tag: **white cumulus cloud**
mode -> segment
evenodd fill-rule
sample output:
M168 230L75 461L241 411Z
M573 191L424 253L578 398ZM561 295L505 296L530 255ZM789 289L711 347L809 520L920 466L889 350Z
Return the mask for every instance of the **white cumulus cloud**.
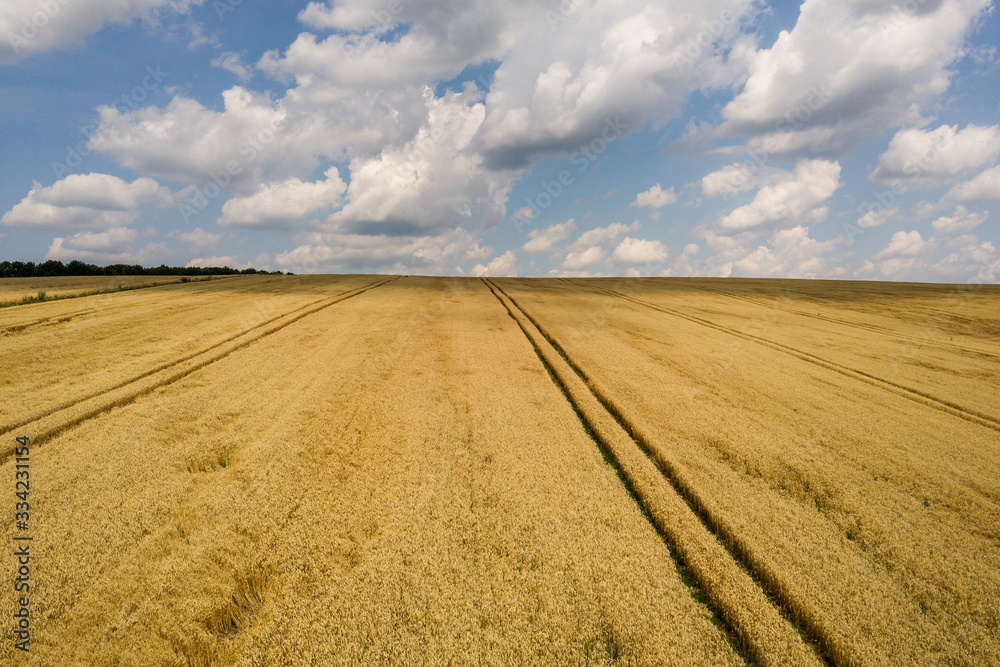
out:
M658 183L646 191L639 193L634 201L629 205L633 207L647 207L658 208L677 202L677 197L672 186L667 191L662 190L660 184Z
M522 245L522 250L531 253L547 253L553 251L555 244L566 239L576 227L572 218L565 222L552 225L542 229L533 230L528 233L529 241Z
M348 186L340 178L337 167L332 167L325 172L326 181L304 182L295 177L269 184L262 184L254 194L244 197L236 197L224 203L218 224L222 226L268 229L290 228L299 220L318 211L337 206Z
M749 63L749 75L741 92L722 109L727 133L751 135L750 145L770 153L800 152L827 153L856 145L892 127L920 123L922 110L949 87L952 64L961 57L964 38L973 22L990 4L989 0L940 0L910 3L867 0L804 0L794 29L781 32L772 46L757 51Z
M179 239L181 241L190 245L195 249L209 247L218 244L222 239L222 235L208 232L200 228L196 228L186 232L172 231L168 236Z
M1000 166L996 166L984 171L968 181L954 186L945 197L946 200L967 203L1000 200Z
M969 125L961 130L955 126L943 125L934 130L909 129L896 132L887 149L879 158L879 165L869 177L875 182L886 183L937 185L957 176L967 174L994 163L1000 153L1000 126L983 126Z
M482 246L478 235L460 228L439 233L408 236L314 232L307 234L302 244L287 252L278 253L274 259L276 265L295 273L373 273L440 274L466 273L461 264L470 261L482 262L493 254L492 248Z
M252 77L253 73L252 68L244 64L239 53L233 52L224 52L210 61L211 65L228 71L235 75L241 81L247 81Z
M465 226L474 221L485 227L495 226L503 217L513 174L493 172L484 168L481 157L466 148L483 121L486 109L470 95L455 93L436 99L428 89L424 98L428 108L428 119L413 140L397 149L386 149L376 156L353 159L350 164L351 181L347 191L347 203L327 221L339 231L395 234L402 235Z
M169 190L152 179L141 177L130 183L109 174L90 173L70 175L50 186L44 187L36 182L26 197L0 218L0 224L16 228L58 231L123 227L138 218L143 204L150 203L160 206L169 206L174 202Z
M605 259L605 251L599 246L593 246L584 250L568 253L562 264L562 269L570 271L576 271L589 268L599 263Z
M637 220L632 223L627 225L622 223L612 223L604 227L598 227L588 230L580 235L571 245L569 249L573 251L585 250L594 246L613 242L628 233L638 231L641 226Z
M602 152L609 141L638 129L651 120L659 124L679 114L690 90L700 87L731 85L744 65L753 40L740 33L740 20L758 7L753 1L707 0L697 3L651 3L640 0L618 0L614 2L574 3L573 15L552 25L544 19L546 9L552 12L556 7L524 4L525 22L516 28L517 46L508 51L494 77L487 101L488 113L479 139L490 166L519 169L538 157L555 152L569 154L583 147ZM712 20L720 24L714 33L705 28ZM720 15L731 19L727 22L719 21Z
M668 257L668 248L658 240L648 240L626 237L616 247L612 255L612 261L619 264L626 265L648 264L665 261Z
M714 196L720 194L726 194L730 195L751 189L756 186L755 170L749 169L746 165L739 163L732 163L719 170L708 174L702 178L701 185L703 193L708 196Z
M76 260L105 265L119 263L149 265L161 263L169 259L170 253L164 243L150 243L143 247L136 249L134 245L139 236L137 230L119 227L98 232L86 231L79 232L68 237L55 237L52 241L45 257L46 260L56 260L66 262Z
M878 227L897 215L899 211L899 205L894 205L887 208L880 206L873 207L856 220L857 227L864 229Z
M720 219L721 227L728 230L748 230L778 223L798 223L808 221L822 221L826 216L828 211L826 203L840 185L840 166L838 162L823 160L805 160L799 162L793 173L787 173L774 184L762 186L758 191L753 201L734 210Z
M909 232L899 231L894 233L885 249L874 255L874 259L881 259L894 256L915 256L929 249L929 242L924 240L918 231L914 230Z
M819 241L809 236L809 227L798 226L776 231L769 240L769 245L762 245L740 258L732 262L732 275L741 276L803 278L833 277L841 273L827 255L838 247L836 241Z
M932 223L932 228L936 231L942 232L948 234L970 231L985 222L988 217L988 212L982 212L978 213L970 212L963 206L957 206L950 216L942 216L936 219Z
M194 258L187 263L185 267L197 267L201 268L210 267L229 267L236 268L237 261L233 255L225 255L223 256L218 256L198 257Z
M79 45L89 36L108 24L128 24L141 18L154 23L160 12L166 10L180 14L188 13L192 6L201 5L205 0L50 0L46 2L37 0L4 0L0 7L0 62Z
M514 277L517 275L516 264L516 257L513 251L507 251L501 255L496 257L486 264L478 264L474 266L471 272L473 276L480 277Z

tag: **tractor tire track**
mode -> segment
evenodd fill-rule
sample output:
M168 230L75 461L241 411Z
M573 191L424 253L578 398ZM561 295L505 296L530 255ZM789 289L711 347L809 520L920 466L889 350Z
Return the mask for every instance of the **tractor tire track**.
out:
M643 512L675 557L679 570L688 570L710 602L709 608L720 617L724 631L743 658L750 664L773 665L826 665L849 661L846 654L812 616L786 604L775 587L759 574L760 566L746 549L739 548L740 542L718 528L721 524L707 515L689 486L679 477L677 467L651 448L645 438L637 438L621 415L607 403L565 353L511 297L493 281L483 281L524 334L557 385Z
M173 383L202 368L219 360L316 312L389 283L394 277L347 291L337 296L308 304L237 334L200 351L167 363L108 389L84 398L72 401L48 412L43 416L27 420L6 429L1 436L17 431L28 431L33 445L41 444L66 430L113 408L128 404L160 387ZM0 465L4 464L13 454L15 447L11 445L0 450Z
M11 324L0 328L0 335L7 336L19 334L32 327L49 324L65 322L80 316L86 315L95 312L93 308L80 310L44 317L17 324Z
M287 509L276 523L260 536L257 546L243 555L238 566L230 570L234 583L233 588L214 600L212 615L226 621L222 639L233 642L248 628L259 620L259 600L273 591L273 579L280 565L276 560L278 541L299 514L308 494L315 491L314 485L305 483L288 498ZM220 659L216 647L196 636L192 638L172 638L175 651L186 658L185 664L199 665L212 664L229 664L228 660ZM346 422L335 435L331 433L332 441L342 441L357 419L364 401L358 401ZM390 282L395 278L346 291L332 298L342 301ZM70 601L61 611L61 615L71 615L82 600L78 598ZM284 317L320 302L316 301L296 309L267 322ZM340 458L324 461L329 466L344 465ZM218 635L209 627L213 624L211 620L200 619L211 634ZM203 478L198 484L215 484L210 478ZM372 383L366 380L360 387L366 391ZM236 623L228 623L232 618Z
M105 389L100 390L73 399L57 405L48 407L41 411L12 424L0 424L0 437L55 412L69 408L79 403L118 389L193 358L204 354L251 332L266 326L274 322L327 300L332 297L326 297L303 305L288 312L276 316L227 337L209 346L183 356L177 359L156 366L142 373L119 382ZM338 298L352 291L347 290L331 298Z
M896 383L860 370L851 368L784 344L778 343L762 337L738 331L703 318L688 314L657 304L628 296L614 290L575 281L566 281L575 285L591 289L731 335L765 346L854 379L885 390L920 404L939 410L968 421L996 431L1000 431L1000 419L962 406L919 390Z
M917 336L906 334L876 325L856 322L809 312L764 301L745 296L707 287L695 287L699 290L744 301L768 308L773 308L797 315L869 331L923 345L930 344L936 346L957 350L968 354L991 358L1000 358L1000 353L977 349L946 341L924 339Z

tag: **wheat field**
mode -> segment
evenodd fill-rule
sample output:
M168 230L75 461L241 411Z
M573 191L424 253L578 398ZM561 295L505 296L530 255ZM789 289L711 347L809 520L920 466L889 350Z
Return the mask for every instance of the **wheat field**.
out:
M1000 287L714 279L487 279L361 276L238 276L0 308L0 468L4 545L31 535L30 651L15 650L9 629L0 648L0 663L19 665L1000 665ZM30 521L15 522L16 435L30 437ZM5 560L0 615L13 619L17 562Z
M0 278L0 306L16 305L29 301L36 301L48 299L59 299L104 293L140 289L157 285L181 283L183 277L167 275L130 276L110 276L18 278ZM185 282L222 278L217 276L198 276L186 278Z

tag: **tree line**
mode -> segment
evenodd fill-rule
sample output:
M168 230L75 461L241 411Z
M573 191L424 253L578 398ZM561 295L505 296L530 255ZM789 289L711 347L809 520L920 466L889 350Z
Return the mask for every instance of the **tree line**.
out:
M0 262L0 278L17 277L99 276L130 275L168 275L191 276L251 274L282 274L281 271L267 271L248 268L240 270L229 267L173 267L162 265L157 267L147 268L140 265L116 264L101 266L74 260L66 264L57 260L48 260L37 264L33 262L7 261Z

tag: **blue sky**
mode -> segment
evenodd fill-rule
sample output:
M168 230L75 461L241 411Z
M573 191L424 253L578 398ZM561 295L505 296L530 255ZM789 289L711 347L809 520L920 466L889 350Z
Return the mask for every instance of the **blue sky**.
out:
M996 282L1000 277L1000 62L997 51L1000 20L987 0L850 0L839 2L676 1L354 0L323 2L224 0L9 0L0 10L0 259L250 266L300 272L385 272L476 275L702 275Z

